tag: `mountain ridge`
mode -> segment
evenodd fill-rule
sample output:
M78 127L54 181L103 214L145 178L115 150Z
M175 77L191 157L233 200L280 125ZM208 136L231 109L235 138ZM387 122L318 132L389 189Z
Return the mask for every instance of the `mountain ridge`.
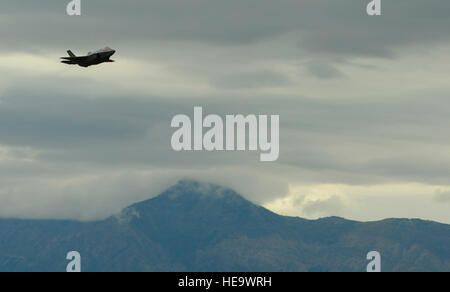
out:
M0 271L64 271L67 263L65 256L68 251L77 250L82 255L84 271L364 271L367 264L366 255L370 250L377 250L382 254L384 271L450 271L450 225L415 219L387 219L382 221L366 222L350 221L336 216L313 220L278 215L245 199L235 191L215 185L183 180L156 197L133 204L118 214L104 220L88 222L45 220L0 219Z

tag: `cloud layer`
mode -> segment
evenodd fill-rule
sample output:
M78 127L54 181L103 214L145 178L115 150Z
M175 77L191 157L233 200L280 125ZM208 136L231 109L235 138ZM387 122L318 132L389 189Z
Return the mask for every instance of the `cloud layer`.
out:
M0 21L0 140L0 216L35 218L66 218L87 220L105 217L136 201L152 197L178 179L187 177L231 186L248 198L281 213L312 218L334 215L369 221L386 217L418 217L450 223L447 198L450 163L448 128L450 121L449 82L450 42L449 1L384 1L382 17L367 17L364 1L268 1L155 0L151 1L84 1L82 17L65 16L65 1L5 1L2 5ZM279 114L281 121L281 154L278 163L262 164L255 153L174 153L170 147L170 119L177 114L192 114L193 107L199 105L211 114ZM87 69L60 65L57 60L68 48L79 54L107 45L117 49L116 63Z

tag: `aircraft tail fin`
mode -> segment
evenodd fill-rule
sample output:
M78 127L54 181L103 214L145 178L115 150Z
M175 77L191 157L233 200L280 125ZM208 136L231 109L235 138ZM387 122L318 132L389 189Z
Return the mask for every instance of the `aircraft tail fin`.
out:
M70 50L67 51L67 52L70 57L76 57L76 55Z

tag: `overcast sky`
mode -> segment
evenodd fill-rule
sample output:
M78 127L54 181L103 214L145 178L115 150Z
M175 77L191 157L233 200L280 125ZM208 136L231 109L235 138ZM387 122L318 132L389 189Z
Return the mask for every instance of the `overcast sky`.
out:
M137 201L151 198L181 178L191 178L232 187L245 197L278 213L309 218L337 216L360 220L376 220L388 217L416 217L450 223L450 0L383 0L381 17L369 17L364 10L369 0L107 0L82 0L82 17L70 17L65 14L67 0L1 0L0 9L0 216L26 218L65 218L87 220L104 218ZM280 114L280 159L274 163L260 163L258 153L219 152L175 153L170 146L172 116L179 114L193 115L193 106L203 106L205 114ZM106 46L116 49L115 62L88 68L62 65L58 62L68 49L80 55Z

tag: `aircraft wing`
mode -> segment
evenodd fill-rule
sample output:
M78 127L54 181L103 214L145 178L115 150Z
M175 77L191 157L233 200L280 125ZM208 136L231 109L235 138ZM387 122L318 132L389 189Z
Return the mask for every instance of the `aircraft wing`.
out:
M66 60L78 62L76 61L86 61L88 58L88 56L82 56L78 57L74 56L75 57L61 57L61 59Z

